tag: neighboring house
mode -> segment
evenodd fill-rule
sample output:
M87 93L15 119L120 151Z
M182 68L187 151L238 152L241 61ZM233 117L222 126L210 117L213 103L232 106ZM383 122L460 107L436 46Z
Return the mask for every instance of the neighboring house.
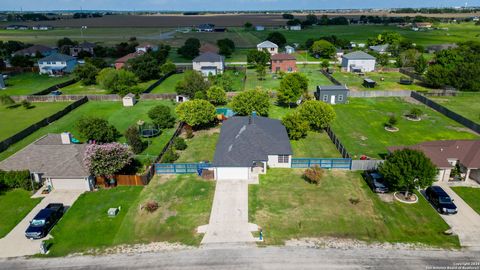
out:
M341 62L342 60L343 54L344 56L344 51L340 48L336 48L336 58L338 62Z
M35 25L37 26L33 26L32 29L33 30L38 30L42 31L51 30L53 29L53 27L48 25Z
M204 43L199 49L200 54L202 54L208 52L219 54L219 50L218 46L215 45L210 43Z
M29 28L28 26L24 25L9 25L4 28L7 30L28 30Z
M267 41L262 42L258 44L257 45L257 50L260 51L266 50L272 55L274 55L278 53L278 45L272 42L267 40Z
M258 26L255 26L255 30L258 31L264 31L265 29L265 27L260 25L256 25Z
M368 47L371 48L369 49L377 53L382 54L386 54L388 52L389 44L384 44L380 45L372 46Z
M327 86L317 86L317 88L315 94L316 99L333 105L336 104L342 104L346 103L348 98L349 90L346 86L342 85L329 85Z
M359 69L363 72L370 72L375 70L376 58L373 56L366 53L362 51L356 51L342 56L342 69L348 72L352 71L354 69L358 70Z
M442 50L453 49L458 47L458 45L454 43L450 44L443 44L433 45L427 46L426 51L427 49L428 53L434 53L442 51Z
M280 53L282 54L276 54L271 56L271 71L274 72L279 72L281 71L290 73L291 72L296 72L297 70L296 63L296 59L294 55L288 54Z
M143 43L135 47L137 53L138 52L142 51L141 52L145 53L150 50L153 51L158 51L158 45L154 45L149 43Z
M86 145L84 144L72 144L69 132L61 134L48 134L34 142L24 148L1 162L0 163L0 169L5 171L20 170L29 170L33 175L34 180L52 187L53 189L62 190L92 190L94 183L94 179L85 167L83 161Z
M122 98L122 102L124 107L130 107L134 106L136 102L135 95L131 93L129 93Z
M213 24L205 23L207 24L202 24L198 25L197 30L199 32L214 32L215 30L215 25Z
M446 182L451 181L465 181L469 179L474 180L480 183L480 140L445 140L441 141L435 141L425 142L411 146L396 146L387 148L389 152L406 148L421 151L436 165L439 171L438 172L437 180ZM460 168L460 175L454 175L453 171L455 167Z
M86 52L91 53L89 54L94 55L94 49L96 46L96 44L88 42L84 42L76 46L71 47L70 50L70 55L76 57L77 57L79 53L83 51Z
M193 62L193 70L195 70L202 73L203 76L222 74L225 68L224 57L218 54L210 52L206 52L193 59L192 64Z
M57 52L57 50L53 48L42 45L33 45L33 46L26 48L22 50L17 51L12 54L12 56L16 56L20 55L22 56L26 56L35 57L39 52L43 57L48 56L53 54Z
M416 22L418 23L414 23L413 27L419 29L428 29L432 28L433 24L429 22Z
M118 70L124 67L128 60L132 59L144 54L143 50L138 52L134 52L126 55L116 60L114 66L115 64L115 68Z
M213 165L216 180L238 179L243 180L255 179L260 174L265 174L267 170L267 166L271 168L290 168L291 164L292 150L286 129L279 120L253 115L252 116L232 117L223 123L221 130L220 137L217 143L214 158Z
M298 31L302 30L302 29L301 25L291 25L293 26L289 26L289 30L294 31Z
M295 53L295 48L291 46L287 45L286 47L285 45L285 50L287 54L291 54Z
M70 73L74 70L78 63L76 58L65 54L56 53L45 57L38 60L39 72L41 74L58 75L62 75L66 73Z

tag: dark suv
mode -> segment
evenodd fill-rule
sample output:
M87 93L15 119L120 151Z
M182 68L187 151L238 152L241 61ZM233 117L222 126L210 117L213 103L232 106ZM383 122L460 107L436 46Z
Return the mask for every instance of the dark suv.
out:
M366 175L366 180L368 184L374 192L379 193L386 193L389 191L387 186L381 174L377 172L367 172Z
M64 206L60 203L53 203L48 205L43 209L34 217L32 221L30 221L30 225L25 232L25 236L30 239L39 239L47 236L52 227L54 226L63 215L64 211Z
M453 201L450 197L441 187L437 186L430 186L425 190L426 197L437 210L439 213L444 214L456 214L457 212L457 208Z

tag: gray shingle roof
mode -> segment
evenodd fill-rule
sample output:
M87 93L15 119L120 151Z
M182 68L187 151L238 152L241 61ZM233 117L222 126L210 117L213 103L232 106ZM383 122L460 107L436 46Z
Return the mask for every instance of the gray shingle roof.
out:
M252 118L252 122L250 125L248 116L233 117L224 122L221 131L219 141L217 142L213 165L219 167L251 167L254 161L268 161L268 155L292 155L292 150L286 129L279 120L256 116Z
M373 60L377 59L373 56L362 51L356 51L352 52L343 56L343 58L345 58L349 60Z
M374 51L379 52L384 52L388 49L389 45L390 44L384 44L382 45L370 46L369 48Z
M267 40L267 41L262 42L257 45L257 48L278 48L278 45L272 42Z
M349 91L349 89L344 85L328 85L324 86L317 86L317 91L337 91L342 90Z
M0 163L0 170L30 170L31 172L42 173L45 177L60 178L84 178L90 175L83 164L83 160L86 144L62 144L60 134L48 134L1 162Z
M15 52L14 55L34 54L37 52L42 53L55 50L53 48L42 45L34 45L32 46Z
M40 59L39 62L66 62L72 60L76 60L76 58L71 56L59 53L56 53Z
M218 54L211 52L206 52L193 59L193 62L223 62L224 58L224 57Z

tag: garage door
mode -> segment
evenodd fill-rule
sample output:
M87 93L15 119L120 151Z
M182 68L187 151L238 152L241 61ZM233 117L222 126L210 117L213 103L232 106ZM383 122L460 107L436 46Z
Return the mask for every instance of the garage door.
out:
M88 186L86 180L84 179L52 179L51 182L54 189L61 190L88 190Z
M249 176L249 169L248 167L234 168L228 167L224 167L222 168L217 168L217 177L216 175L217 180L233 179L237 179L248 180Z

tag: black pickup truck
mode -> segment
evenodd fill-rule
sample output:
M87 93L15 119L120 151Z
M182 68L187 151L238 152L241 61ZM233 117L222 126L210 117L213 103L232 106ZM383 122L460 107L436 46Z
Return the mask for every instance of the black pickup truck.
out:
M42 209L33 219L25 232L25 236L30 239L40 239L48 235L48 234L51 229L58 221L63 215L65 209L63 204L59 203L51 203L46 206L46 208Z

